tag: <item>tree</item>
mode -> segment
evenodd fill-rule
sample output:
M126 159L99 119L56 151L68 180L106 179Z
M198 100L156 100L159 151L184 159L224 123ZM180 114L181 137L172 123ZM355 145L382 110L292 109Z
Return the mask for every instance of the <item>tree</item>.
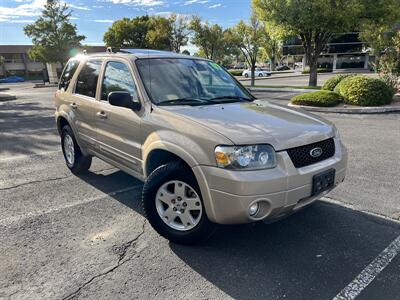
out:
M131 19L125 18L115 21L103 36L103 40L107 46L119 48L134 48L166 50L171 50L172 44L171 45L172 35L172 21L173 20L158 16L150 16L146 15L137 17Z
M263 43L265 35L265 29L262 23L258 19L255 13L253 13L250 20L250 24L247 24L243 21L241 21L236 25L234 29L238 46L242 53L251 70L251 86L254 86L255 80L255 69L260 48Z
M172 27L171 42L172 50L176 52L177 53L179 53L182 46L186 46L188 42L189 38L190 31L188 27L189 21L188 17L181 15L172 14L169 19L170 19Z
M215 60L220 59L223 55L223 50L224 48L222 39L223 35L223 31L221 27L217 24L211 25L207 22L203 23L201 19L197 16L192 19L189 27L193 32L192 43L197 46L200 50L197 54L202 55L208 59Z
M254 5L261 19L271 26L275 26L288 34L296 35L301 39L307 62L310 68L309 86L317 86L317 62L320 54L333 34L345 32L351 29L354 25L360 10L360 5L358 0L253 0Z
M58 62L63 66L70 56L69 53L71 49L80 46L80 42L85 39L85 36L77 34L77 26L70 23L71 11L65 3L57 0L48 0L44 7L42 14L33 24L29 24L24 27L25 34L32 39L33 46L29 52L29 56L33 59L36 59L45 63L50 62L54 63Z
M399 3L398 0L360 0L363 7L361 14L361 26L360 39L366 42L371 49L372 54L375 55L375 69L378 70L379 68L380 57L387 47L390 47L391 40L387 38L387 33L391 31L394 24L400 22L400 11L398 8Z
M148 31L148 26L149 16L141 16L132 19L126 18L121 19L114 22L104 35L103 40L107 46L115 47L120 48L126 47L141 48L146 48L147 44L146 36Z
M393 87L395 91L400 90L400 27L395 27L391 31L386 33L385 38L387 40L386 44L387 46L382 55L379 64L379 68L378 70L382 79L388 84Z

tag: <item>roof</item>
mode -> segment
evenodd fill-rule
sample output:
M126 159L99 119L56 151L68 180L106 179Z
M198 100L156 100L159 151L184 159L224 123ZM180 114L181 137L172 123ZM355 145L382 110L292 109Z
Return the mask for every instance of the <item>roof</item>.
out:
M114 49L112 53L108 52L108 53L113 54L120 55L125 55L132 56L138 59L145 58L191 58L196 59L196 57L192 57L187 55L182 54L168 51L155 50L151 49L133 49L127 48L129 49ZM105 52L101 52L99 53L95 53L91 54L94 56L102 56L106 54L108 54Z

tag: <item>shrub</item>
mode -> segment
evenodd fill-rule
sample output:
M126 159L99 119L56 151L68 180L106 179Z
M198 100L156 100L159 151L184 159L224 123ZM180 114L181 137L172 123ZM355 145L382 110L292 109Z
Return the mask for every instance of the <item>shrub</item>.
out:
M345 78L352 76L356 76L356 74L351 73L349 74L339 74L330 78L327 80L325 82L322 87L322 90L326 90L333 91L337 84Z
M345 103L362 106L376 106L388 104L391 102L394 94L393 88L388 85L382 80L362 75L357 75L359 76L348 77L343 80L335 87L334 91L340 94L344 99Z
M317 71L317 73L328 73L334 71L330 68L318 68ZM310 70L308 69L306 69L302 71L302 74L309 74L310 72Z
M298 95L293 97L290 102L293 104L300 105L313 106L326 107L330 107L335 106L342 102L344 100L343 99L340 95L336 93L331 91L321 90L322 91L317 91Z

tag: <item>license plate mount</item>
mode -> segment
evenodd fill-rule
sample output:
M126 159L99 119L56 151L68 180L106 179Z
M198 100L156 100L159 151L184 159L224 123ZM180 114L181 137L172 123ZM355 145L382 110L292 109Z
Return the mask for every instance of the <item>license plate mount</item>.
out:
M318 195L319 194L334 187L335 177L335 169L330 169L323 172L317 174L313 176L312 192L312 196Z

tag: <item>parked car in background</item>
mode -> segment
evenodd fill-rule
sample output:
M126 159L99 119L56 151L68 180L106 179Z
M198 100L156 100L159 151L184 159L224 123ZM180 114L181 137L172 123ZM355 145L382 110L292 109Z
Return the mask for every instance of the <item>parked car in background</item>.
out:
M255 77L264 77L271 76L271 72L267 70L260 68L256 68L255 71ZM246 77L247 78L251 77L251 70L249 69L243 71L242 76Z
M237 63L237 64L233 66L233 69L245 69L246 67L246 63L242 62L241 63Z
M0 79L0 83L10 83L23 82L26 80L22 77L16 76L10 76L8 77L2 78Z
M289 67L286 65L281 65L277 67L276 68L277 71L282 71L291 70L290 67Z

